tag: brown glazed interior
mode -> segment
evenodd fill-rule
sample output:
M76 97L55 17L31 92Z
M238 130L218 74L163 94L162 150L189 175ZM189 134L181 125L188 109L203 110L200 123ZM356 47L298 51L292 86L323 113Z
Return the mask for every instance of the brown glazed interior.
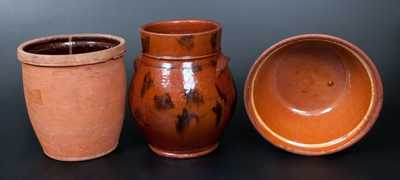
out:
M120 42L114 39L102 37L93 37L87 36L89 37L63 37L51 39L35 42L24 47L23 48L24 51L35 54L50 55L60 55L77 54L93 52L108 49L117 46Z
M125 51L125 40L119 37L105 34L72 34L70 35L59 35L40 38L25 42L18 47L17 52L20 61L27 64L43 66L71 66L91 64L102 62L120 57Z
M221 27L219 27L219 25L213 22L200 20L189 20L181 21L183 20L180 20L176 21L163 21L146 25L143 27L143 31L150 32L148 33L167 34L185 34L204 33L214 31Z
M303 35L293 37L278 43L266 51L258 60L251 70L247 81L245 97L247 110L253 123L261 134L275 145L289 151L301 154L310 155L328 154L342 149L350 145L362 137L369 129L377 118L382 101L382 87L379 75L371 61L361 50L346 41L335 37L324 35Z
M143 55L155 58L175 60L191 58L202 58L214 55L220 51L221 26L217 22L206 20L192 20L173 20L161 21L144 25L140 30L141 36Z

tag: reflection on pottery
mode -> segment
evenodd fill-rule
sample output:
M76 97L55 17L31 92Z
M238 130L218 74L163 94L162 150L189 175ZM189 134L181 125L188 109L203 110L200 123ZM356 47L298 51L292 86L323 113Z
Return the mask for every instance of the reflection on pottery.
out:
M125 41L119 37L102 34L75 34L71 35L63 35L40 38L25 42L17 48L17 55L22 64L22 73L25 99L29 116L35 132L46 155L57 160L72 161L87 160L102 156L112 151L117 146L124 115L126 86L125 69L123 57L125 50Z
M369 57L361 50L354 45L342 39L328 35L316 34L308 34L288 38L276 44L264 52L253 65L246 81L245 92L245 101L246 109L253 124L260 133L273 144L290 152L306 155L319 155L337 152L353 144L362 138L372 126L377 118L380 111L383 98L383 90L379 74Z
M221 28L219 24L212 21L200 20L175 20L173 21L163 21L144 25L141 29L142 53L135 61L135 71L132 81L130 95L131 109L138 124L143 131L148 141L150 148L156 153L163 156L175 158L188 158L204 155L214 150L218 144L218 140L232 113L236 97L234 83L228 65L228 58L221 53L220 46Z

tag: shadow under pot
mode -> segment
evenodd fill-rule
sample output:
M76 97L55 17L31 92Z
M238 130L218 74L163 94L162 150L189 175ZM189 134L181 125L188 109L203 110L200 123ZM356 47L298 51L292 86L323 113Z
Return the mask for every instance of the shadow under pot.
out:
M358 141L368 132L375 122L379 114L383 99L383 88L379 73L372 61L362 50L349 42L337 37L321 34L304 34L285 39L277 43L268 49L260 56L252 67L246 80L244 101L247 112L254 126L262 136L276 146L290 152L305 155L319 155L330 154L345 149Z
M131 82L130 97L131 108L138 125L143 131L151 150L159 155L174 158L190 158L205 155L213 151L218 145L218 140L232 114L235 103L236 95L233 78L228 67L228 58L222 54L220 48L221 27L217 22L202 20L173 20L157 22L145 25L140 29L142 44L142 53L135 61L135 72Z
M117 147L123 120L126 88L126 82L123 56L125 51L125 40L119 37L103 34L75 34L71 35L63 35L40 38L25 42L17 48L17 55L22 64L22 74L25 100L30 120L45 154L54 159L64 161L77 161L93 159L109 153Z

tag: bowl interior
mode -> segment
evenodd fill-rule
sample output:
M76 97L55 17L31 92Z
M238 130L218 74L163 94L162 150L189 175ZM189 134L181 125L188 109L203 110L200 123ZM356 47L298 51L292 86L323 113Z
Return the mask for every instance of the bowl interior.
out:
M86 36L73 37L73 36L69 37L61 37L48 39L34 42L23 47L24 51L35 54L48 55L62 55L79 54L93 52L108 49L117 46L120 42L114 39L104 37Z
M368 73L359 57L344 46L328 41L308 39L300 41L290 42L271 53L263 59L257 68L254 78L252 89L253 93L252 99L257 118L274 133L293 144L310 144L333 143L343 140L359 126L363 123L366 114L372 102L372 85Z

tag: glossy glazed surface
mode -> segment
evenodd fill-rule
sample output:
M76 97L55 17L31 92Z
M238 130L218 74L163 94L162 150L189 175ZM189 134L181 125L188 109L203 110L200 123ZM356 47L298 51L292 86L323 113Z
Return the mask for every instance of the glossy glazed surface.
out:
M166 21L149 24L144 26L141 32L142 40L143 54L135 60L135 71L132 81L130 96L131 108L135 118L147 139L152 150L160 155L176 158L187 158L200 156L208 153L215 149L218 143L218 139L231 116L235 101L235 94L234 83L228 67L228 59L220 53L220 26L214 22L199 20L180 20L178 21Z
M69 35L55 36L37 39L23 44L17 49L18 56L22 63L22 73L25 99L30 119L35 132L46 155L57 160L68 161L76 161L92 159L105 155L117 147L124 114L126 86L125 69L123 57L124 47L124 40L118 37L96 34L86 34L84 35ZM75 43L59 43L61 39L76 39L82 40L77 47ZM96 40L107 38L114 40L105 48L103 43ZM80 53L72 53L64 49L70 49L74 52L78 48ZM82 39L90 40L90 44Z
M276 44L261 55L252 69L247 80L245 98L247 111L254 125L263 136L274 144L286 150L296 153L308 155L315 155L332 153L347 147L357 141L366 133L376 120L381 107L383 93L380 78L372 62L362 51L346 41L335 37L324 35L303 35L290 38Z

